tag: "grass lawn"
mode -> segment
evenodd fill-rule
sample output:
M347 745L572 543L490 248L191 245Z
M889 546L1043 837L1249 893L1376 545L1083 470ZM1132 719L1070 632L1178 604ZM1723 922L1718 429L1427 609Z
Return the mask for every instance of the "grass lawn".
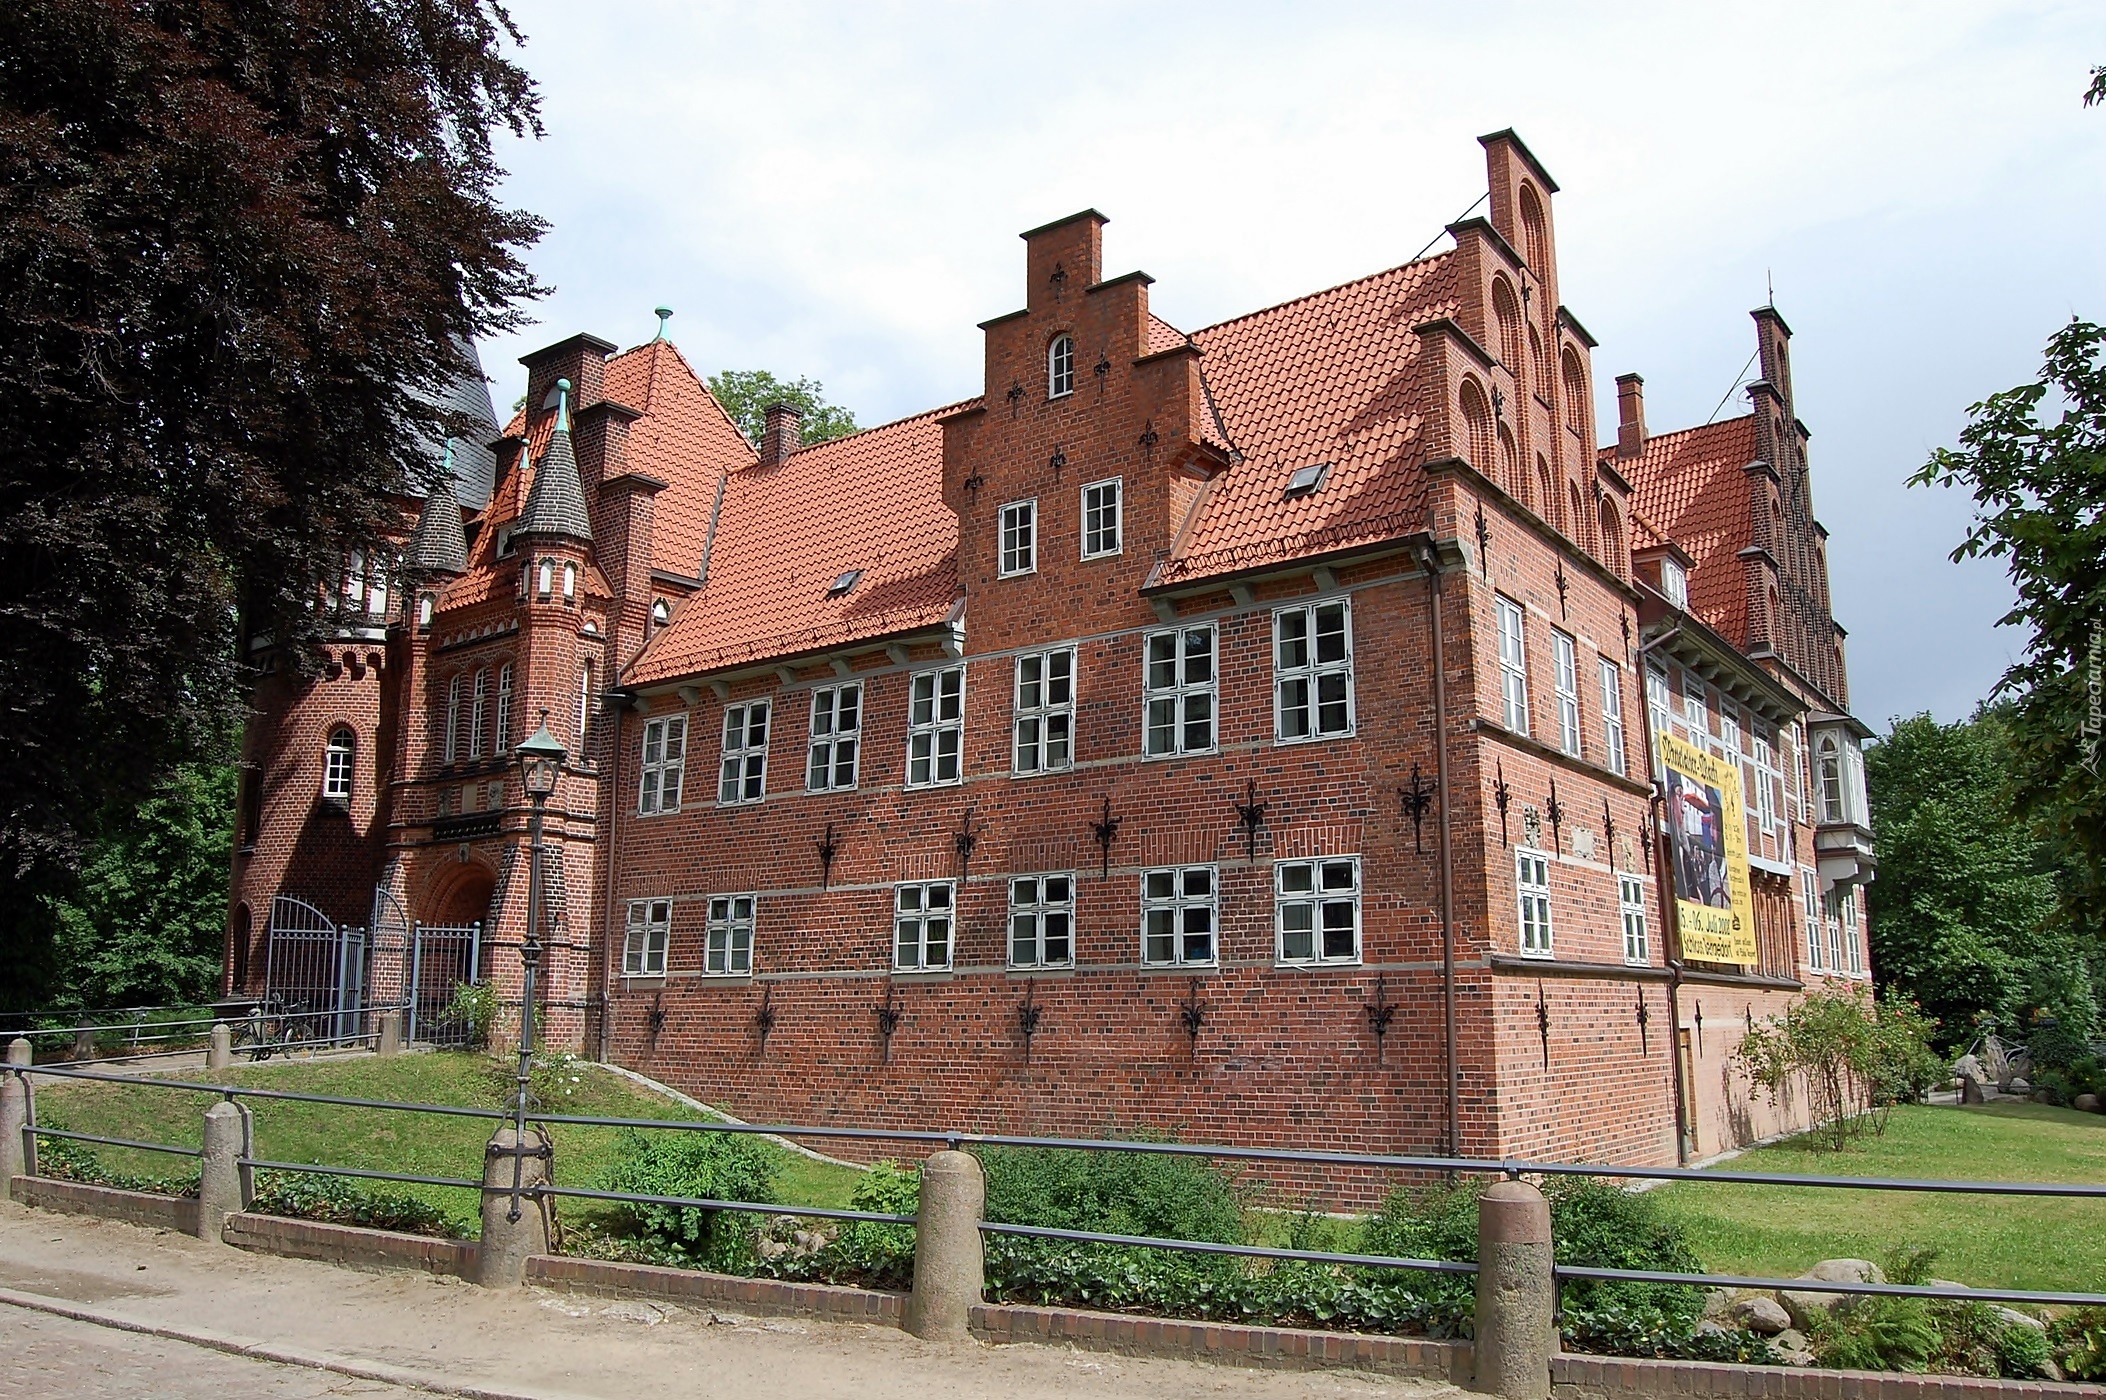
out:
M483 1145L496 1125L491 1120L251 1099L258 1155L267 1159L470 1179L480 1178ZM187 1081L224 1083L350 1098L501 1108L513 1089L513 1065L475 1054L432 1053L265 1063L220 1072L186 1071L176 1076ZM208 1095L132 1085L45 1080L37 1088L38 1119L81 1132L191 1146L199 1144ZM702 1114L596 1066L580 1062L569 1095L549 1101L548 1111L574 1115L695 1121ZM778 1148L782 1169L775 1188L785 1203L845 1207L859 1173ZM618 1129L555 1125L553 1131L557 1184L594 1186L611 1159ZM142 1176L195 1176L195 1161L166 1155L96 1146L96 1156L113 1169ZM474 1190L405 1184L397 1188L432 1202L472 1236L478 1220ZM563 1216L581 1221L605 1209L599 1202L564 1201Z
M1744 1275L1792 1278L1822 1258L1851 1257L1881 1260L1898 1245L1930 1246L1940 1250L1932 1274L1975 1286L2096 1292L2106 1280L2106 1200L1976 1196L1751 1185L1678 1183L1658 1189L1653 1198L1666 1212L1688 1224L1694 1247L1710 1269ZM1861 1138L1841 1153L1809 1150L1801 1138L1750 1151L1721 1169L1822 1175L2106 1183L2106 1116L2022 1103L1998 1103L1971 1107L1904 1106L1895 1110L1883 1136Z

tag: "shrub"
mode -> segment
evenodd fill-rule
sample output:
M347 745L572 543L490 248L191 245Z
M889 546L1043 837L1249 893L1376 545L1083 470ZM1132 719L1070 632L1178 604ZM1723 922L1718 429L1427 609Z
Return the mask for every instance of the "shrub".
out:
M1809 1339L1815 1356L1824 1366L1860 1370L1922 1371L1941 1341L1924 1299L1872 1295L1813 1320Z
M1243 1196L1235 1179L1205 1159L1193 1156L1048 1148L994 1148L980 1154L987 1182L987 1212L989 1220L1032 1226L1229 1243L1248 1243Z
M653 1131L624 1128L617 1134L615 1157L599 1183L603 1189L649 1195L764 1203L774 1200L773 1183L780 1166L777 1155L750 1135L699 1131ZM751 1222L728 1222L714 1209L620 1202L615 1213L625 1228L651 1242L674 1260L734 1272L750 1272Z
M864 1221L844 1222L824 1247L812 1254L786 1254L758 1260L757 1271L766 1276L847 1284L869 1288L904 1289L911 1285L916 1236L913 1226ZM851 1210L912 1216L918 1212L918 1169L905 1169L890 1161L880 1161L863 1173L850 1197Z
M466 1234L441 1208L396 1189L360 1187L354 1180L324 1173L271 1171L259 1174L251 1209L260 1213L446 1238L462 1238Z
M467 1033L467 1048L473 1050L485 1049L500 1008L498 993L494 985L486 980L472 983L455 983L450 1001L442 1014L443 1023L463 1026Z
M2047 1377L2052 1355L2050 1340L2044 1330L2019 1324L2006 1324L1997 1338L1996 1355L2000 1375L2013 1378L2034 1379Z
M1735 1053L1736 1062L1752 1081L1775 1101L1782 1102L1803 1083L1816 1129L1805 1141L1841 1150L1854 1133L1884 1131L1887 1110L1895 1103L1914 1100L1947 1075L1946 1067L1929 1046L1936 1023L1908 1000L1875 1000L1861 985L1832 985L1805 993L1781 1015L1749 1030Z
M2106 1307L2087 1307L2064 1315L2052 1324L2049 1333L2051 1346L2066 1377L2071 1380L2106 1381Z

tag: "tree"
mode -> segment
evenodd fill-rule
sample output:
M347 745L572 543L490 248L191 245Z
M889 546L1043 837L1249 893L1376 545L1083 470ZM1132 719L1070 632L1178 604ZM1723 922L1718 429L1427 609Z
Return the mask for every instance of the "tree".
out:
M766 370L723 371L707 379L709 391L750 442L758 445L765 432L765 410L774 403L790 403L801 412L801 445L807 446L845 436L858 430L852 411L827 402L822 395L823 384L805 377L785 383Z
M54 902L59 964L65 979L50 1004L65 1009L177 1004L207 999L217 990L221 968L238 768L225 764L180 766L157 794L140 804L131 819L98 839L86 857L75 894Z
M2012 733L2004 709L1982 711L1969 721L1942 726L1927 714L1896 722L1890 734L1866 753L1867 786L1881 859L1878 881L1867 888L1872 960L1883 988L1909 996L1938 1020L1948 1041L1964 1041L1985 1016L2012 1028L2024 1027L2041 1008L2088 1032L2095 1011L2086 950L2058 901L2062 890L2052 853L2014 809L2016 798L2007 777Z
M9 760L0 766L0 877L14 882L0 937L0 998L31 999L23 977L49 965L50 898L64 893L86 848L185 761L220 757L239 720L238 633L301 639L345 553L399 521L399 500L434 468L423 443L447 426L432 396L464 367L462 341L517 324L519 303L540 291L520 259L543 225L497 202L493 134L539 134L532 80L501 51L521 38L497 0L42 1L0 8L0 403L0 691L8 697Z

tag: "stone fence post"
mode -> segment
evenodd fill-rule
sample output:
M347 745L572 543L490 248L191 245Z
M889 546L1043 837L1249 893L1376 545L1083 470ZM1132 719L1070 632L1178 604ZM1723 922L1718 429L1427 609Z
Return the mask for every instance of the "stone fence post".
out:
M231 1030L224 1022L212 1024L207 1055L207 1070L219 1070L229 1068L232 1063Z
M403 1012L397 1008L379 1013L376 1049L377 1056L388 1057L400 1054L403 1048Z
M523 1283L527 1258L550 1253L548 1198L526 1193L553 1179L553 1147L544 1130L529 1128L524 1145L511 1124L499 1128L487 1143L481 1203L481 1235L478 1249L476 1282L486 1287L517 1287ZM511 1219L515 1168L521 1188L517 1219Z
M222 1242L225 1218L246 1208L248 1204L239 1159L244 1153L247 1136L242 1108L224 1099L207 1109L204 1116L197 1234L203 1240Z
M969 1339L970 1309L982 1301L985 1286L983 1242L980 1227L985 1205L985 1179L978 1158L962 1151L948 1150L930 1155L921 1169L912 1291L907 1305L906 1330L927 1340L963 1341Z
M1521 1181L1507 1181L1488 1189L1480 1199L1476 1293L1473 1389L1509 1400L1547 1400L1551 1393L1550 1362L1557 1348L1552 1238L1547 1200L1536 1187Z
M24 1130L29 1119L29 1096L32 1091L26 1076L10 1071L0 1071L0 1200L12 1199L12 1179L26 1172ZM11 1046L9 1064L14 1064ZM18 1039L16 1045L27 1044Z

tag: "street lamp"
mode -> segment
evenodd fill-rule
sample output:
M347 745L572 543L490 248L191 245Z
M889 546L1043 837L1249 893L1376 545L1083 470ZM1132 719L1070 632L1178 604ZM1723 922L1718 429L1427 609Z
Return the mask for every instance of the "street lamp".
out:
M542 855L545 805L559 777L568 752L547 728L548 709L541 710L541 726L514 751L525 790L531 800L528 917L522 948L522 1005L515 1105L514 1181L507 1221L519 1221L530 1082L536 976L542 951L541 932L543 894Z

